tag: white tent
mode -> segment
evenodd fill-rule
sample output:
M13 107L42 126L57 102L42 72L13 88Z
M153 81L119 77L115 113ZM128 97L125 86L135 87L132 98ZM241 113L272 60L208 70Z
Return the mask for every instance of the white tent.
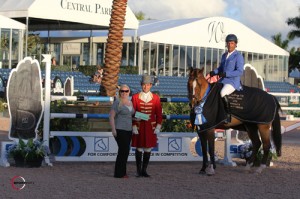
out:
M0 0L0 14L27 24L26 37L25 57L27 54L27 43L28 31L47 30L93 30L106 29L109 27L113 0L84 0L86 1L78 0L47 0L49 1L41 0ZM138 29L138 21L129 7L127 5L124 29Z
M225 38L227 34L236 34L238 38L238 50L257 53L289 56L289 53L263 37L244 25L232 19L223 17L208 17L210 18L196 19L197 18L189 19L168 20L158 21L157 20L141 22L140 26L138 30L138 35L142 41L148 41L153 42L187 46L192 46L207 47L223 49L225 48Z
M74 29L83 30L102 29L109 26L112 4L113 0L63 0L47 0L49 1L41 0L0 0L0 14L24 23L28 24L28 29L33 31L38 30L76 30ZM138 21L131 9L127 6L125 29L138 29Z
M25 24L19 23L21 22L16 21L4 16L0 15L0 28L10 29L14 29L25 30L26 28Z

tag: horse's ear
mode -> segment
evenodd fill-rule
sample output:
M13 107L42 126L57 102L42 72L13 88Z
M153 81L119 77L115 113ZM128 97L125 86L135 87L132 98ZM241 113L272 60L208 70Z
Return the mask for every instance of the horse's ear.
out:
M189 75L190 77L193 73L193 67L189 67Z
M204 70L204 67L203 66L200 70L200 74L201 72L203 75Z

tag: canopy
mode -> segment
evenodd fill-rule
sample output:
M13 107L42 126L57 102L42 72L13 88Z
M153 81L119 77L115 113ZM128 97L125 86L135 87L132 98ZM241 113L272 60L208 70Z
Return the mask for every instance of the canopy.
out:
M0 28L9 29L14 29L25 30L26 28L25 24L19 23L21 22L16 21L4 16L0 15Z
M189 19L167 20L157 21L159 20L142 21L137 33L141 40L159 43L163 43L188 46L197 46L224 49L225 47L225 38L227 34L233 33L237 35L238 39L238 50L266 54L289 56L289 52L279 47L273 43L239 22L225 17L210 17L201 19L197 18Z
M28 28L30 31L43 30L83 30L104 29L109 27L111 13L113 0L58 0L44 1L46 0L0 0L0 14L16 20L23 23L28 24ZM138 21L131 9L127 6L125 22L125 29L138 29Z

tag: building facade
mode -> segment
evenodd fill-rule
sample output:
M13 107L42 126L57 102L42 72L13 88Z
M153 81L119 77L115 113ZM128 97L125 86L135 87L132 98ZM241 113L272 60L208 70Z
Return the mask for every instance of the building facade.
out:
M201 19L189 19L167 20L162 21L154 20L149 20L141 21L138 30L124 30L123 51L121 66L138 66L138 74L154 74L166 76L187 76L189 67L204 68L206 73L219 66L221 55L225 52L225 39L228 34L236 34L238 38L238 45L237 50L241 52L245 60L245 64L248 63L255 67L258 73L264 80L271 81L285 81L288 77L288 66L289 52L282 49L237 21L223 17L212 17ZM56 58L58 64L63 65L68 65L73 68L82 65L103 65L108 31L55 31L50 33L50 37L45 33L39 31L40 37L44 38L44 42L47 50Z
M23 38L25 27L25 25L6 17L0 15L0 22L1 20L0 27L0 68L9 68L16 67L18 63L22 58L23 46Z

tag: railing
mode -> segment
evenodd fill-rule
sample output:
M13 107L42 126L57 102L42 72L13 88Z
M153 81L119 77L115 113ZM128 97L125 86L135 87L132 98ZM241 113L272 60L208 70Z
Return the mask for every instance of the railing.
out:
M300 111L300 93L276 93L270 92L270 94L274 95L278 99L281 106L281 109L285 111L289 110Z

